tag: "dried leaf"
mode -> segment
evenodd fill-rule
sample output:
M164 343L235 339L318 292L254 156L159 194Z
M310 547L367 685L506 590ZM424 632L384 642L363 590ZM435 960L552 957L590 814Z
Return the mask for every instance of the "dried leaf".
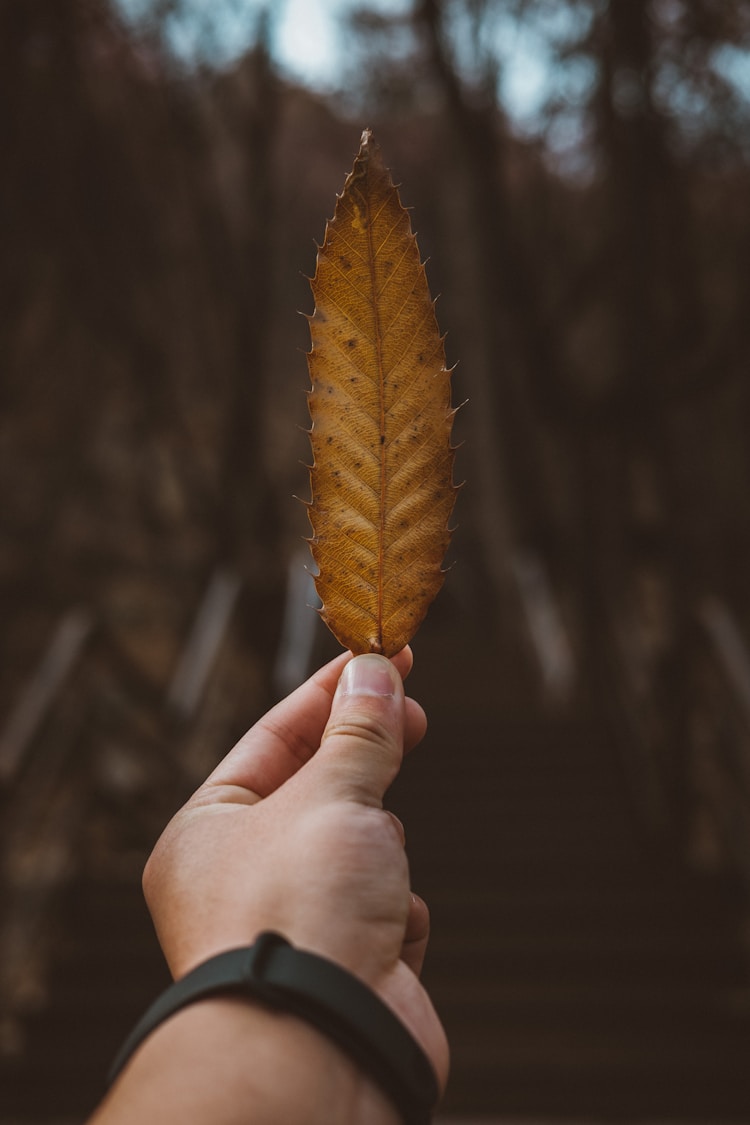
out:
M316 307L310 322L312 345L308 358L312 387L309 396L313 458L309 512L313 533L309 543L319 572L316 581L324 619L340 642L355 653L371 651L393 656L411 639L443 581L442 563L450 538L448 523L457 492L452 480L454 453L450 438L453 416L443 343L409 217L368 129L318 251L316 274L311 283Z

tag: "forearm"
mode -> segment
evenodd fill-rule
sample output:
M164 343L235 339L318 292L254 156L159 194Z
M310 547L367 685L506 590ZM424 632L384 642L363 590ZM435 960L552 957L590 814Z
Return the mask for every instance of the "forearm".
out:
M202 1001L185 1008L155 1030L141 1046L98 1111L90 1125L160 1125L167 1121L180 1121L181 1125L360 1125L399 1125L399 1115L388 1099L339 1048L297 1017L268 1010L245 1000L224 999Z

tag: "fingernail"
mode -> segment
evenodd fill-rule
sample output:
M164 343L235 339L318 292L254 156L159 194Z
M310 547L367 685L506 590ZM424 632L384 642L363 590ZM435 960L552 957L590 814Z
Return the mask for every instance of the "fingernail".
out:
M398 686L398 673L391 662L384 657L374 654L365 654L353 658L345 667L339 682L339 691L345 695L394 696Z

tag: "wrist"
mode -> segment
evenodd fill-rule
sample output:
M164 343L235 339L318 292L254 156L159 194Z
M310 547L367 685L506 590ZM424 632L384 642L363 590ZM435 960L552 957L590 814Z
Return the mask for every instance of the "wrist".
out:
M399 1125L399 1115L388 1098L346 1054L317 1030L292 1014L270 1010L242 998L206 999L184 1008L158 1027L137 1051L100 1112L99 1125L115 1125L121 1119L151 1125L169 1118L189 1124L209 1120L215 1125L275 1125L297 1122L314 1125Z
M238 1035L245 1036L247 1048L258 1059L257 1072L251 1080L253 1094L267 1114L261 1121L285 1123L302 1122L313 1125L402 1125L401 1118L390 1099L342 1049L306 1021L288 1013L270 1011L238 998L211 1002L226 1007L213 1013L212 1019L220 1019Z
M110 1082L119 1074L143 1040L179 1010L207 997L233 996L261 1002L267 1009L294 1014L327 1036L386 1092L405 1119L414 1125L426 1125L438 1095L437 1076L431 1061L418 1041L377 994L341 966L317 954L296 948L280 935L265 930L252 946L229 950L208 960L179 980L155 1000L124 1043L112 1067Z

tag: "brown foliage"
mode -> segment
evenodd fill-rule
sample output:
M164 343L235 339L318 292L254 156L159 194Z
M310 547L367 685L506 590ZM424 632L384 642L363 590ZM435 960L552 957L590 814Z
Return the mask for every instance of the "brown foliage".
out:
M314 463L311 470L311 546L319 574L316 582L327 624L342 644L356 652L396 653L411 639L443 581L442 561L449 542L448 522L455 500L452 469L450 377L424 269L407 214L369 131L364 132L359 153L327 229L312 285L316 306L311 321L312 349L308 356L312 387L309 399Z

